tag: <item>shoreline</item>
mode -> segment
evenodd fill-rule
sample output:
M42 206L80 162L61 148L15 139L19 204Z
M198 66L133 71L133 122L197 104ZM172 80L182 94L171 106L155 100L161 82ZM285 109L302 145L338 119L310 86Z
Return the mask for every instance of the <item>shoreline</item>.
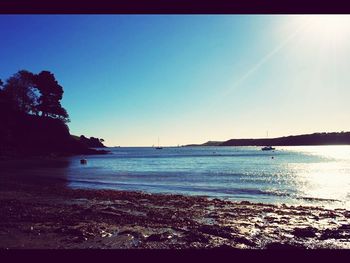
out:
M343 209L328 209L317 207L264 204L245 201L237 202L203 197L167 194L158 194L129 191L73 189L67 188L64 183L56 182L37 184L30 182L20 182L2 177L0 189L0 249L35 248L89 248L130 249L134 248L153 249L220 248L262 249L297 248L350 248L350 211Z

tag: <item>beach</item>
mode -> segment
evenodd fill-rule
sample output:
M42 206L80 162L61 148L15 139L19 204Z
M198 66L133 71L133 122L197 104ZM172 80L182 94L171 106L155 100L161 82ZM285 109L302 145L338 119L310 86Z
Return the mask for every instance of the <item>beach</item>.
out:
M343 209L327 209L315 207L278 205L255 203L245 201L235 202L196 196L153 194L131 191L70 189L58 181L35 183L31 181L20 181L6 177L1 177L0 196L0 249L88 249L92 248L115 249L176 249L209 248L270 249L303 248L350 248L350 211Z

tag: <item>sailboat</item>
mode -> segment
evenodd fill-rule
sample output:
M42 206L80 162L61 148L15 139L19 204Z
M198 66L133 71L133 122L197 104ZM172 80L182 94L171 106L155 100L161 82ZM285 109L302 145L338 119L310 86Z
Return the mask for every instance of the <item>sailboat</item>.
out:
M160 147L159 144L159 136L158 138L158 146L154 149L163 149L163 147Z
M266 146L260 149L263 151L275 150L275 148L271 146Z
M263 151L266 151L275 150L275 148L271 146L266 146L260 149ZM268 131L267 133L267 139L268 137Z

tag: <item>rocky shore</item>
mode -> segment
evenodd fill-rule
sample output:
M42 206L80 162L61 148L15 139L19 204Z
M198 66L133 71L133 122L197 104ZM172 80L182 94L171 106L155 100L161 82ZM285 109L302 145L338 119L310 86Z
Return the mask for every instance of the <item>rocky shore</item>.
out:
M84 190L70 189L59 182L49 184L37 184L6 180L2 180L0 187L0 249L37 248L86 248L133 249L137 248L156 249L219 248L261 249L316 248L350 248L350 211L341 209L329 210L321 208L296 206L258 204L246 202L233 202L215 199L211 200L204 197L192 197L177 195L167 195L107 190Z

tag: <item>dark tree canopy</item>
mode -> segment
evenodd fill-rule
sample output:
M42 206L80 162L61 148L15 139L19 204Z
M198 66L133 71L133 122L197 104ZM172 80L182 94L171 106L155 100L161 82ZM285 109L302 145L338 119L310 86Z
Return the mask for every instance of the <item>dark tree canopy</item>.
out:
M25 70L21 70L8 79L5 84L3 90L10 106L12 110L27 114L31 113L32 114L37 114L37 90L35 87L35 75L30 72Z
M88 138L83 135L82 134L79 138L80 141L89 147L104 147L103 143L101 143L105 140L93 137Z
M54 74L48 71L42 71L35 77L36 86L40 92L41 96L39 98L39 104L37 108L42 114L42 116L47 116L61 119L68 122L68 115L65 109L61 105L60 101L63 95L63 90L62 86L60 86L55 78Z
M5 113L6 109L7 108L9 107L4 105L8 102L7 101L5 98L5 94L3 90L3 83L1 79L0 80L0 115Z
M60 86L52 73L48 71L43 71L38 74L34 74L25 70L19 71L8 79L5 84L0 81L0 89L2 90L1 101L2 105L1 108L10 111L18 112L23 114L38 115L41 113L41 116L53 118L62 120L64 122L69 122L69 116L66 110L62 106L60 101L61 101L63 94L63 88Z

